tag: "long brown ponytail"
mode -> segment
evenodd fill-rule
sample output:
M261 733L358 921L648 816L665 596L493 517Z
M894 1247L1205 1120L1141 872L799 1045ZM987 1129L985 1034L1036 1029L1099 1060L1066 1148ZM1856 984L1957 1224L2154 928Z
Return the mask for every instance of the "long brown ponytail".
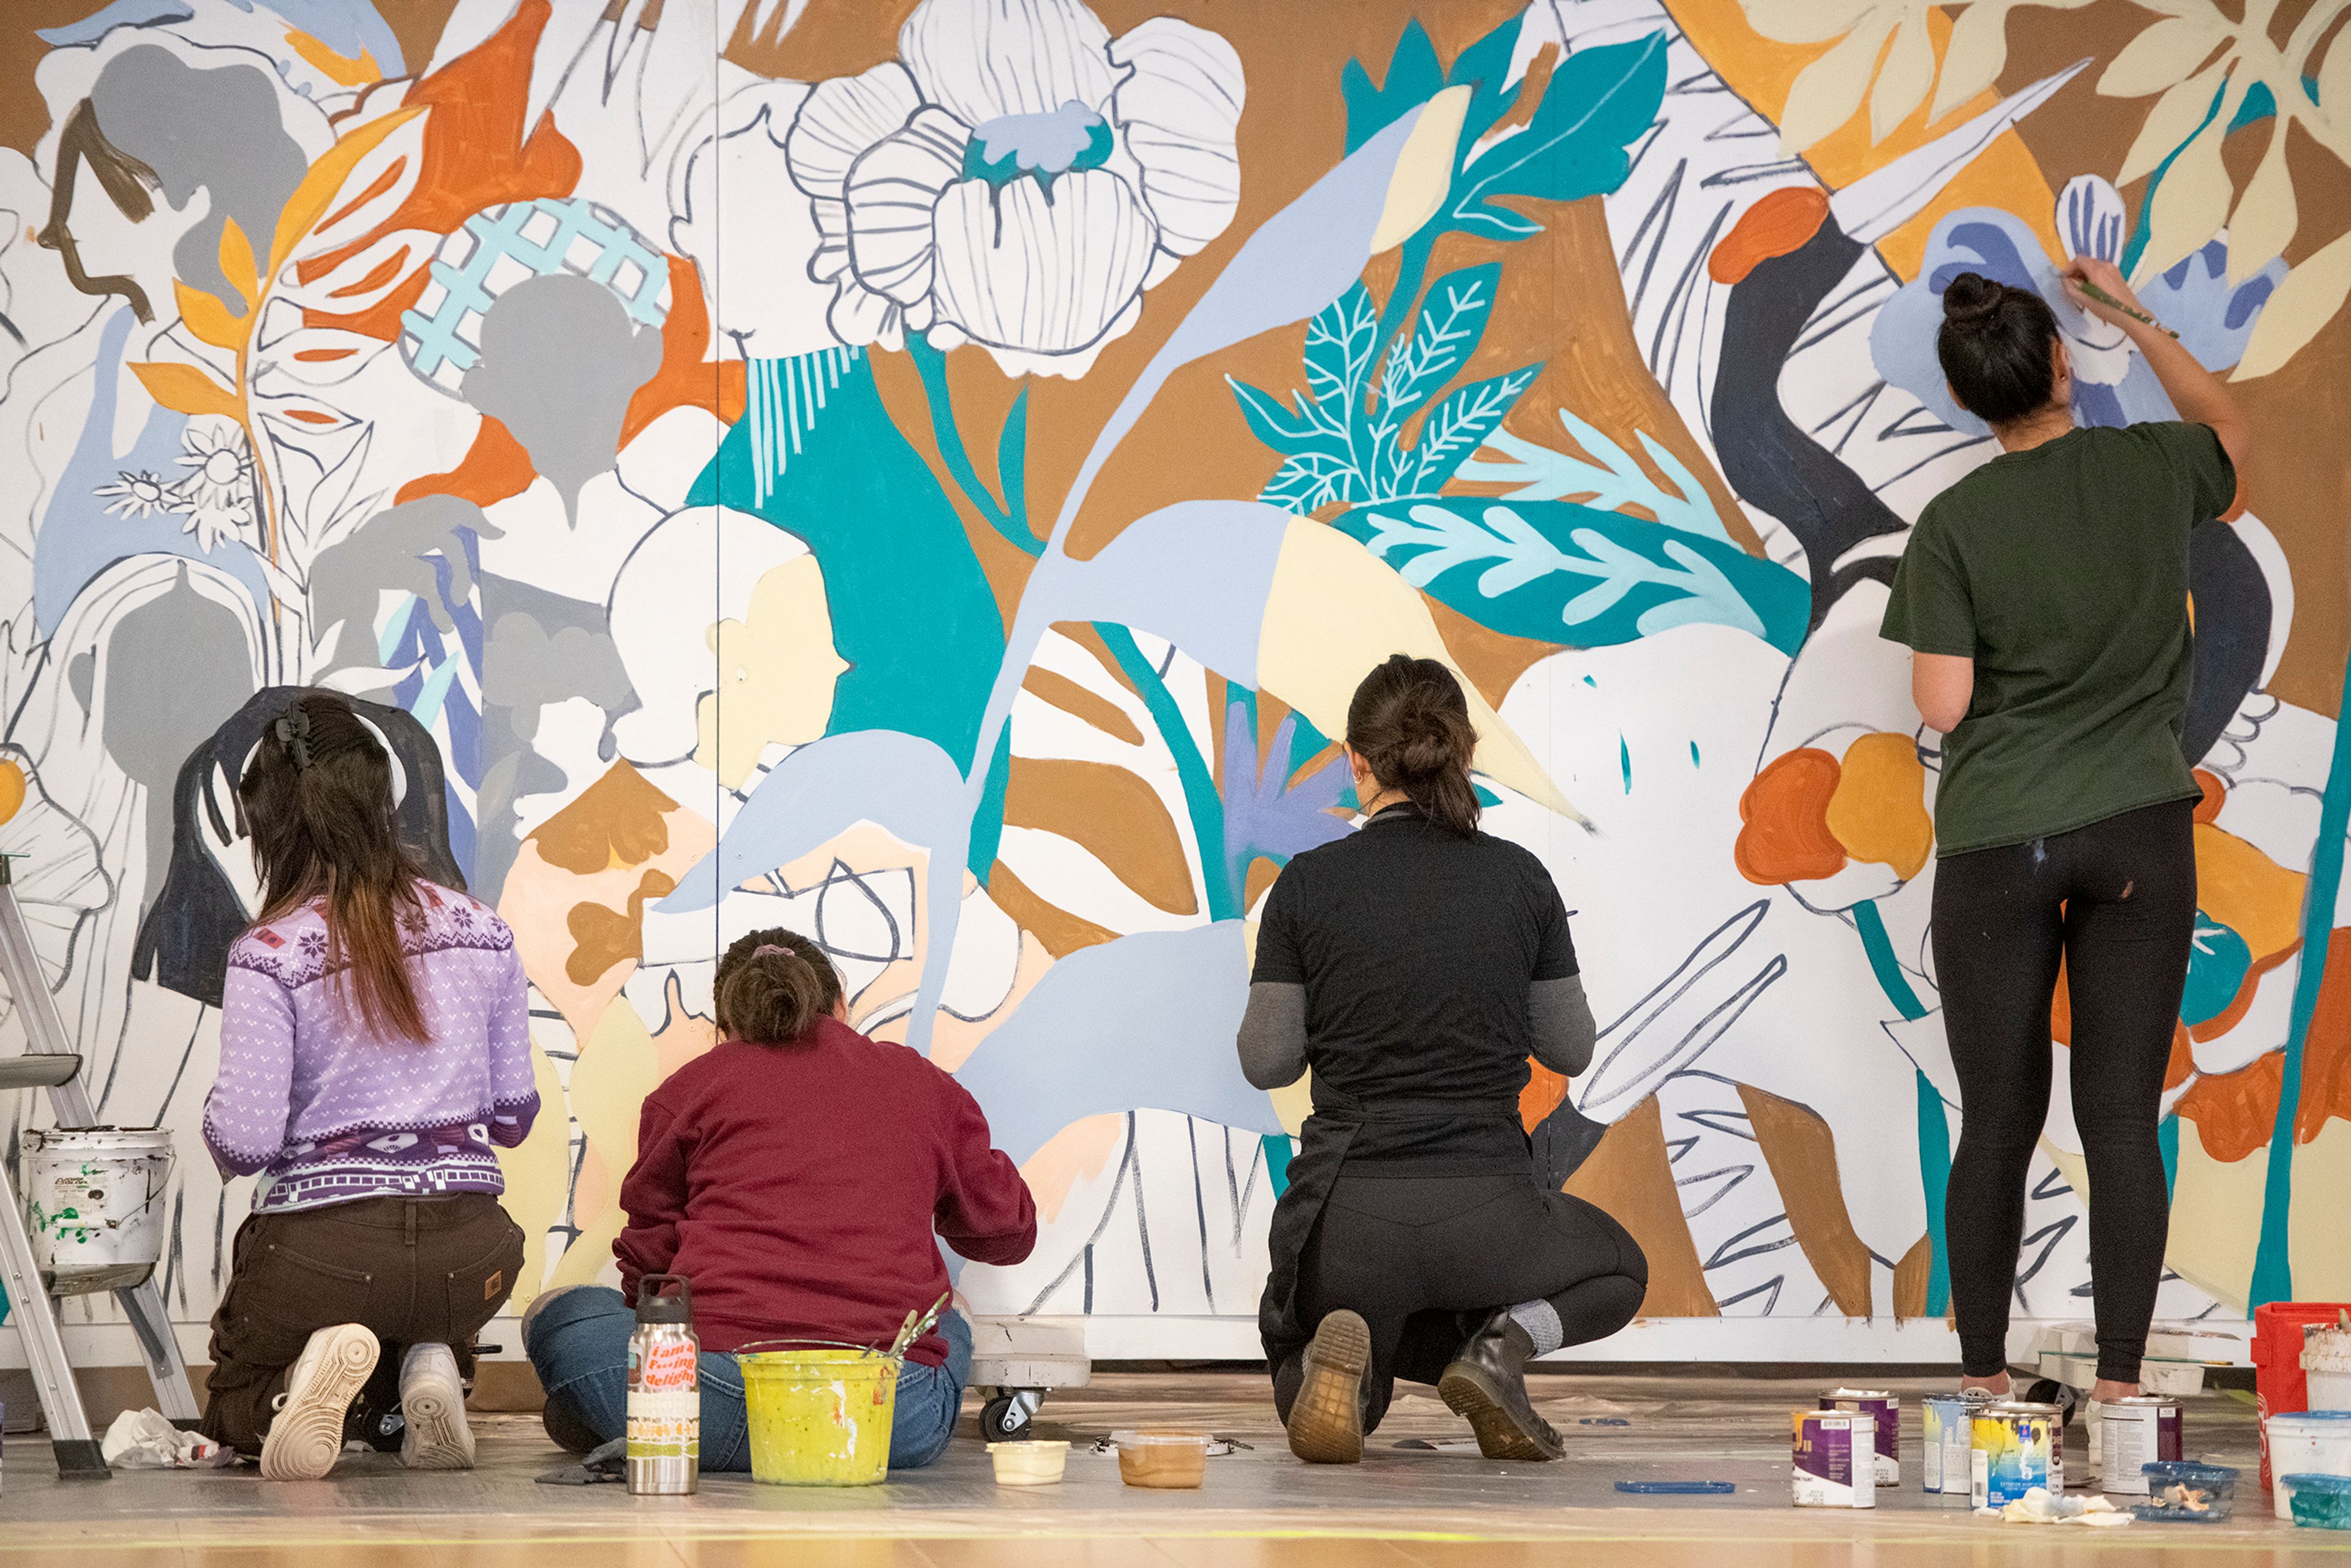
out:
M256 924L267 924L316 898L325 897L329 970L344 967L337 985L365 1027L380 1034L422 1042L431 1039L406 964L400 928L418 916L422 865L400 839L389 754L348 703L333 695L315 693L298 699L267 727L238 784L265 900Z
M1440 662L1396 653L1375 668L1359 685L1347 711L1346 743L1367 763L1382 788L1400 791L1433 822L1464 837L1475 836L1481 810L1469 774L1477 740L1466 698L1453 673Z
M820 1018L831 1014L845 995L842 982L828 954L806 937L782 927L755 931L734 942L720 960L715 982L715 1020L725 1036L767 1045L789 1043L805 1036Z

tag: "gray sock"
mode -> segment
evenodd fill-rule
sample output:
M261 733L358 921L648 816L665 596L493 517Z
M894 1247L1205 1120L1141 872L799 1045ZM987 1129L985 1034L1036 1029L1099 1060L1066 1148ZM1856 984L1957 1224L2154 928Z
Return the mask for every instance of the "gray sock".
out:
M1541 1355L1558 1350L1564 1343L1563 1329L1557 1312L1548 1301L1538 1299L1509 1308L1510 1314L1527 1333L1533 1343L1535 1354Z

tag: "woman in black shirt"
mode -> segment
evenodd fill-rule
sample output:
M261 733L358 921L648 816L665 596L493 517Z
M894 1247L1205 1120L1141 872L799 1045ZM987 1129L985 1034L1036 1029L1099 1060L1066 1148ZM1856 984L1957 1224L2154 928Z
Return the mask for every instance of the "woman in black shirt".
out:
M1289 1085L1311 1068L1314 1105L1274 1218L1260 1329L1292 1452L1310 1462L1354 1462L1389 1403L1395 1376L1436 1385L1450 1408L1468 1418L1489 1458L1558 1459L1563 1446L1529 1402L1522 1370L1532 1356L1614 1333L1635 1314L1646 1292L1646 1262L1631 1236L1602 1211L1537 1177L1517 1106L1531 1057L1568 1076L1587 1067L1594 1039L1562 904L1546 868L1526 849L1478 832L1479 806L1468 772L1476 741L1461 689L1444 664L1396 654L1365 678L1349 707L1346 744L1364 820L1360 832L1291 860L1267 897L1238 1051L1249 1082L1266 1090Z

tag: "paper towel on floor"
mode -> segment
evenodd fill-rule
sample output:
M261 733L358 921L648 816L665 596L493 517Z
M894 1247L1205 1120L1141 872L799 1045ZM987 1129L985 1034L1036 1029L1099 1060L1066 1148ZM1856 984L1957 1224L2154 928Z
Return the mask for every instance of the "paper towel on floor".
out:
M235 1454L222 1445L197 1433L179 1429L155 1409L124 1410L109 1428L101 1443L101 1453L109 1467L120 1469L164 1468L188 1469L221 1467L235 1463Z
M2120 1511L2104 1496L2065 1497L2050 1493L2043 1488L2030 1489L2023 1497L1997 1510L1980 1509L1981 1513L1995 1513L2006 1521L2051 1524L2075 1524L2095 1527L2125 1525L2132 1522L2132 1515Z

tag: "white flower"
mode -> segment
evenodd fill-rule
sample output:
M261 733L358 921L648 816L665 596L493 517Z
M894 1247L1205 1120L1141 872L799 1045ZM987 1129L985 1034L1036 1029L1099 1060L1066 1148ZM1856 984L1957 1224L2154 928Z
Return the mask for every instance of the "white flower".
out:
M116 483L93 487L94 496L110 498L107 513L131 518L183 509L179 492L152 472L120 471Z
M199 505L188 511L183 533L194 536L202 550L208 555L221 541L239 541L254 520L249 497L238 499L225 506Z
M216 428L208 429L201 423L192 423L183 433L180 465L197 470L180 486L180 494L190 498L196 510L224 511L241 508L250 517L252 465L246 453L243 434L232 422L220 421Z
M923 0L899 33L899 59L820 84L800 107L785 143L790 178L810 197L820 240L810 276L836 286L829 321L842 342L898 348L909 330L944 350L969 340L987 347L1007 374L1083 375L1103 344L1132 328L1144 292L1223 231L1238 204L1236 129L1245 86L1238 55L1221 37L1184 22L1155 17L1114 39L1081 0Z

